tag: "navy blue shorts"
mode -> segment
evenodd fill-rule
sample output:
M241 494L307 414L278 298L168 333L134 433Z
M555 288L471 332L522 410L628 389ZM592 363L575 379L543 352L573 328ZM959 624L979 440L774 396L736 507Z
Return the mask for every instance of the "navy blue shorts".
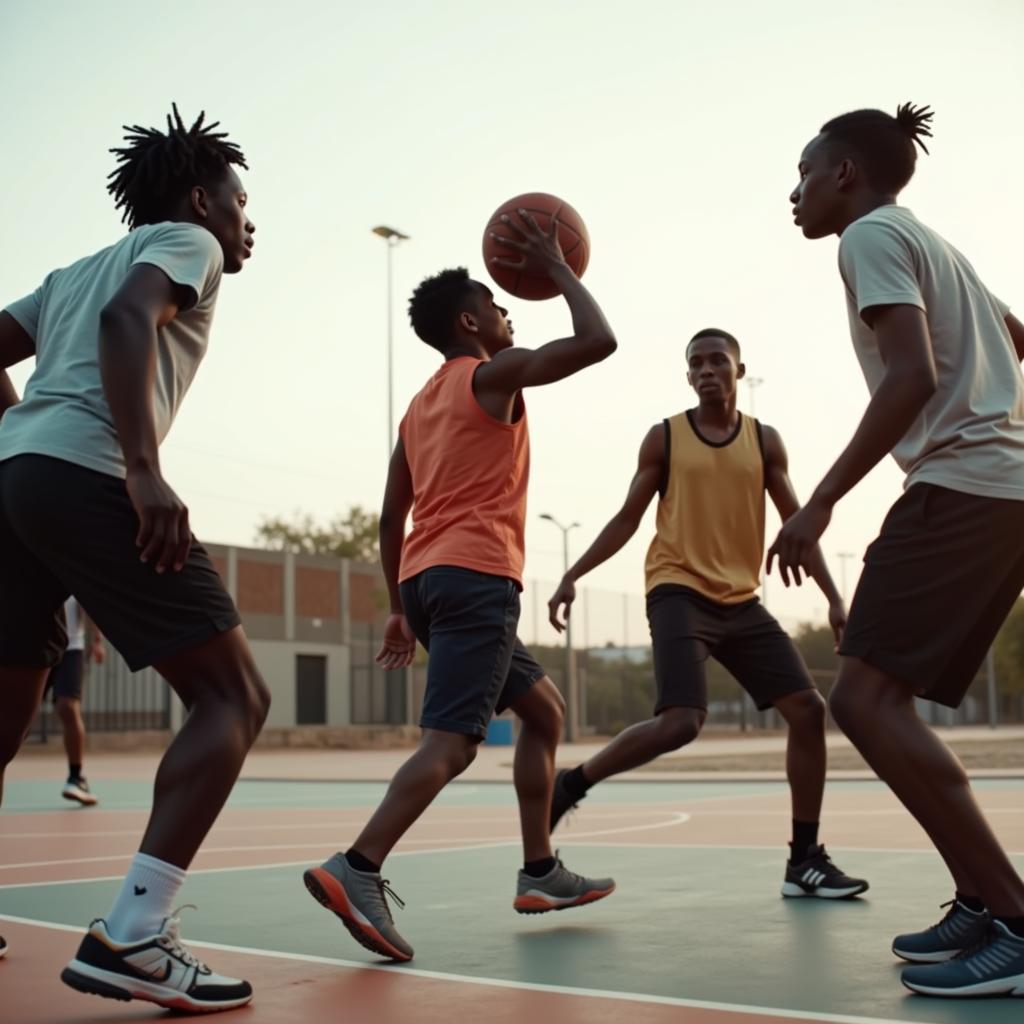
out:
M453 566L430 567L400 585L404 614L417 639L429 653L426 690L420 722L421 727L469 735L483 739L492 715L514 705L545 672L516 637L520 607L519 588L513 580Z
M84 651L80 649L68 649L61 660L50 672L46 685L46 690L52 692L53 699L63 698L81 701L82 697L84 678Z

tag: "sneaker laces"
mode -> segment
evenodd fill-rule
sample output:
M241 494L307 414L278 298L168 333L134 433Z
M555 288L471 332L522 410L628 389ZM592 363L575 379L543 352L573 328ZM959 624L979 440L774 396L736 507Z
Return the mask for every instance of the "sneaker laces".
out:
M380 879L378 883L381 896L381 903L389 921L393 924L394 920L389 907L386 897L390 897L395 902L397 906L403 909L405 908L405 903L391 887L390 880L384 879Z
M199 910L195 904L185 904L175 909L170 916L166 918L160 936L163 945L189 966L195 967L199 972L212 973L208 966L183 945L180 936L180 912L187 909Z

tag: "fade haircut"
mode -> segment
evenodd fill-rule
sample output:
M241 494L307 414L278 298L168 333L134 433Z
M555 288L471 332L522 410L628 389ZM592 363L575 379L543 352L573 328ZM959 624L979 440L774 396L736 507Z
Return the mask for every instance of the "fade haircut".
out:
M708 327L700 330L693 335L687 344L686 348L687 354L691 345L699 339L706 337L722 337L726 342L738 363L741 358L740 344L737 339L730 333L724 330L712 327Z
M465 266L445 270L423 280L414 291L409 301L408 312L411 324L416 335L427 344L444 353L454 341L454 322L472 294L472 281Z
M197 185L209 188L223 181L230 164L248 168L244 155L237 145L228 140L226 132L214 132L220 122L204 125L205 112L201 112L191 127L186 128L176 105L172 103L172 115L168 115L166 134L158 129L124 125L126 146L110 149L117 156L119 165L109 175L107 190L116 198L115 209L123 208L122 222L127 221L129 229L166 220L173 216L181 200Z
M910 181L916 168L917 147L928 153L924 138L932 136L930 123L934 115L929 107L914 107L910 102L898 106L895 117L877 109L863 109L844 114L825 123L820 130L827 143L838 149L852 151L863 170L869 185L878 192L895 195Z

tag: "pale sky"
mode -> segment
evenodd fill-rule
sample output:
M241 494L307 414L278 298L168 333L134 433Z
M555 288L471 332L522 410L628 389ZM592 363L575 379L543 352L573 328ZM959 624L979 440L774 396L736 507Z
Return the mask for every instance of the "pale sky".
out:
M783 434L797 491L805 497L851 435L868 398L850 343L833 239L809 243L791 223L788 200L800 151L826 119L850 109L912 101L935 107L934 139L902 201L968 255L993 290L1013 306L1024 304L1019 237L1024 222L1021 41L1024 7L1018 0L871 0L843 7L802 0L781 4L526 0L510 5L441 0L432 3L260 2L6 0L0 8L0 112L2 116L0 306L34 289L48 271L111 243L124 232L104 187L122 123L159 124L175 99L188 120L204 107L244 149L257 251L241 275L223 281L210 350L163 451L164 474L190 506L194 530L205 540L250 545L260 516L307 511L323 519L355 503L376 508L383 493L387 440L385 245L369 228L385 222L412 236L395 254L395 404L399 414L439 361L407 328L405 299L421 277L460 263L485 281L479 243L488 216L505 198L532 189L556 193L576 206L591 230L592 254L585 280L617 330L619 352L571 381L527 393L533 448L526 576L552 582L561 575L561 535L539 513L582 524L570 537L575 558L621 504L645 430L696 401L685 383L683 349L694 330L715 324L738 335L756 390L756 414ZM851 552L847 588L852 594L861 555L899 491L902 475L887 461L839 505L822 545L838 582L841 552ZM562 299L533 303L508 298L518 343L532 347L567 332L569 319ZM653 528L653 509L633 542L585 581L598 588L641 594L643 556ZM787 625L824 616L824 602L815 588L787 592L772 578L767 604ZM26 363L11 374L21 388L31 367ZM637 615L630 640L643 639Z

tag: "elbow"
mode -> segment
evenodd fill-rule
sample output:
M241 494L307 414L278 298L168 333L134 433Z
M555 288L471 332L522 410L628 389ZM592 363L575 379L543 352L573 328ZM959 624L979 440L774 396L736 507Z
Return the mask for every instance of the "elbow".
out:
M616 350L618 346L616 337L610 330L597 335L592 340L592 347L595 353L595 361L602 361L612 355Z
M922 407L934 396L938 389L938 383L936 371L932 364L915 374L911 382L909 382L908 393L912 395Z

